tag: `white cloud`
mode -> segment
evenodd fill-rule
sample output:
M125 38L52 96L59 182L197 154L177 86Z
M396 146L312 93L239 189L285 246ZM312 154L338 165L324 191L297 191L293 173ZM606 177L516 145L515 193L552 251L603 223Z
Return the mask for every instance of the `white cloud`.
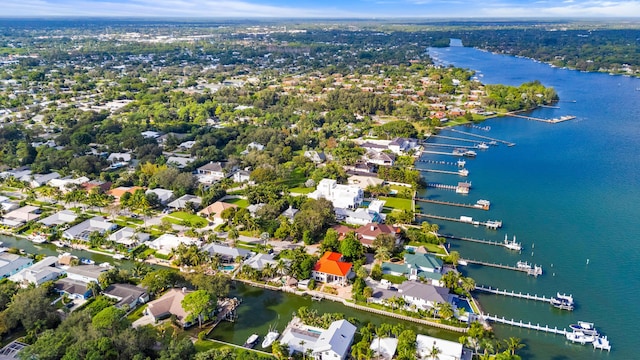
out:
M537 4L526 6L504 3L485 6L480 10L479 16L508 17L621 17L638 16L640 13L640 2L634 1L581 1L570 0L552 5L541 6Z

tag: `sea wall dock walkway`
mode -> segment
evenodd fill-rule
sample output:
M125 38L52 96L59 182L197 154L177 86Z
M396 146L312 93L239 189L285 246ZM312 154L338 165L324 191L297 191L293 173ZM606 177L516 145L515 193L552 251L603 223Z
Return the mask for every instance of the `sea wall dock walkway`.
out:
M470 264L473 264L497 268L508 270L523 272L527 273L527 275L532 275L536 277L539 275L542 275L542 268L537 266L532 267L521 267L511 266L480 261L474 260L464 259L460 259L465 261Z
M477 291L485 292L500 295L530 300L551 303L551 298L547 298L546 296L539 296L535 294L532 295L528 293L524 294L520 292L516 294L514 291L510 291L495 289L491 287L486 287L481 285L477 285L475 289Z
M539 324L533 324L530 322L526 323L521 320L517 321L513 319L509 320L503 317L498 317L494 315L486 314L481 314L479 317L484 320L492 321L498 323L505 324L517 327L550 333L566 336L567 332L566 328L560 329L556 327L551 328L547 325L542 326Z
M423 197L415 197L413 201L428 203L458 207L475 209L484 210L489 210L489 206L480 206L476 204L457 203L445 201L428 199ZM451 237L454 238L456 237Z

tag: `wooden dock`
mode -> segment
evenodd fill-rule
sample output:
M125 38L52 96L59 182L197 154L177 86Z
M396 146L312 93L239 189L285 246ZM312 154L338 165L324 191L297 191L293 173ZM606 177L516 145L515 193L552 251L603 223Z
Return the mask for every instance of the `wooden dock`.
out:
M474 264L478 265L491 267L515 271L524 272L535 277L542 274L542 267L535 266L532 268L524 268L499 264L492 263L474 260L464 259L463 260L470 264Z
M425 154L442 155L446 155L460 157L463 155L452 153L454 152L447 152L433 151L423 150L422 153Z
M502 226L502 221L492 221L490 220L485 222L479 221L474 221L473 219L465 217L457 218L453 218L437 215L417 213L415 215L419 217L423 217L431 219L449 221L453 222L464 223L472 225L483 226L488 227L486 228L496 229Z
M444 174L455 175L464 176L464 177L468 176L468 171L460 171L462 170L456 171L439 170L435 169L426 169L414 168L414 170L417 170L423 172L428 172Z
M477 148L477 145L458 145L450 144L430 143L426 143L426 142L421 145L426 146L445 147L456 148L473 149Z
M510 147L517 145L514 143L503 140L475 134L451 128L447 128L447 130L457 133L463 134L487 140L494 141L498 143L502 143Z
M447 136L441 135L432 135L431 137L444 139L458 141L466 142L470 142L476 144L482 143L483 141L476 140L470 139L460 138Z
M505 324L517 327L550 333L556 334L564 336L568 333L565 328L559 329L556 327L552 328L547 325L541 326L539 323L534 325L531 322L525 323L521 320L517 321L513 319L509 320L502 317L501 318L493 315L487 314L482 314L478 316L485 320L492 321L498 323Z
M558 123L575 119L577 117L571 115L561 116L560 118L546 119L517 114L511 113L507 113L506 116L521 118L529 120L543 122L547 123L554 124Z
M439 237L445 237L443 238L458 240L471 242L483 244L490 245L505 247L505 243L501 242L486 240L482 239L478 239L467 237L458 237L453 235L447 234L438 234Z
M530 300L551 303L551 298L547 298L546 296L539 296L535 294L532 295L528 293L524 294L520 292L516 293L513 291L494 289L490 287L486 287L481 285L477 285L475 289L477 291L485 292L500 295Z
M427 187L438 188L436 189L454 190L454 192L457 188L457 186L444 184L438 183L429 183L428 182Z
M438 164L443 165L454 166L459 167L460 165L456 162L443 161L439 161L428 159L418 159L414 161L417 162L423 163Z
M483 206L485 207L475 204L471 204L457 203L445 201L435 200L425 198L421 197L416 197L415 196L414 201L429 203L441 205L445 205L450 206L467 208L483 210L489 210L489 206Z

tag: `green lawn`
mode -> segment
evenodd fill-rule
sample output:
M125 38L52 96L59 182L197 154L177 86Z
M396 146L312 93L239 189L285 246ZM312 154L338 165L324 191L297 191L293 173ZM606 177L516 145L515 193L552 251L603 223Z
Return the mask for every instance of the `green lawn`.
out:
M436 244L419 242L409 242L407 245L418 247L420 246L424 246L427 251L431 253L440 254L445 255L446 254L443 248L440 246Z
M165 218L172 223L179 225L184 225L185 221L190 223L194 227L200 228L204 227L208 225L208 221L205 219L197 215L178 211L180 212L175 212L171 213L167 216Z
M393 208L395 210L406 210L410 211L412 210L412 206L413 200L411 199L406 199L391 197L379 197L380 200L384 200L385 202L385 207Z
M297 168L296 169L292 171L290 175L287 179L277 183L282 184L283 184L291 188L293 188L301 186L307 179L302 168Z
M233 198L229 199L226 199L222 201L226 203L234 204L241 208L245 208L249 206L249 202L245 199L239 198Z
M291 193L307 194L312 192L316 189L313 188L299 187L296 187L289 189Z

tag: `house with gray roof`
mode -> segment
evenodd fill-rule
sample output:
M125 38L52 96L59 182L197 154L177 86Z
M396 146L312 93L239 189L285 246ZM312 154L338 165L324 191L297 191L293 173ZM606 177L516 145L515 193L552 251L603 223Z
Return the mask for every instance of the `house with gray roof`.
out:
M108 231L112 231L116 229L117 225L110 222L101 216L96 216L83 222L68 229L63 232L63 237L70 240L77 240L88 241L91 233L96 231L102 234Z
M315 344L312 353L312 357L317 360L333 360L338 359L343 360L347 358L349 354L349 350L354 338L357 327L345 320L340 320L332 323L327 330L322 333Z
M405 253L403 263L398 263L384 262L382 265L382 269L383 273L398 276L405 276L411 280L423 279L428 281L435 285L439 285L439 282L442 276L442 272L443 264L441 260L431 254L421 253L417 253L413 254L409 253Z
M0 254L0 279L3 279L9 277L30 266L34 263L32 259L15 254L6 253L5 251Z
M249 266L255 269L260 271L264 269L268 265L275 267L278 263L278 261L274 259L276 255L270 254L259 253L246 260L244 264Z
M135 285L127 284L112 284L103 290L102 294L108 297L115 299L117 302L115 305L118 309L126 304L131 310L140 304L143 304L149 301L149 295L146 289Z
M76 213L70 210L63 210L56 213L38 221L39 222L48 227L55 226L63 225L75 221L78 216Z
M152 193L156 195L161 204L165 204L174 198L174 192L171 190L164 189L160 188L156 188L154 189L150 189L145 191L146 196L147 195Z
M65 274L65 270L58 267L58 258L54 256L49 256L9 277L9 280L16 282L26 287L29 283L38 286L45 282L57 279L59 277Z
M78 266L72 266L67 269L67 278L82 282L84 283L95 282L97 283L100 275L109 269L95 265L80 265Z
M248 250L232 247L225 246L213 243L203 246L202 250L209 252L213 256L218 255L223 262L231 263L236 261L234 260L239 257L243 259L243 260L248 258L255 253Z
M438 303L444 303L451 302L454 296L449 293L449 288L440 287L415 281L406 281L395 288L390 288L380 287L374 288L372 295L368 300L371 302L383 304L389 299L396 297L402 297L405 301L408 307L415 306L415 308L424 310L428 309L435 308Z
M133 248L149 240L151 234L140 232L135 229L128 227L124 227L109 235L108 240L124 245L129 248Z
M192 203L195 207L196 209L201 207L202 202L202 198L193 195L185 194L179 198L167 204L168 207L174 209L184 209L187 205L187 203Z
M54 289L60 294L65 294L73 299L87 299L91 296L91 292L88 288L87 283L79 281L74 279L68 278L64 278L57 280L54 284Z

